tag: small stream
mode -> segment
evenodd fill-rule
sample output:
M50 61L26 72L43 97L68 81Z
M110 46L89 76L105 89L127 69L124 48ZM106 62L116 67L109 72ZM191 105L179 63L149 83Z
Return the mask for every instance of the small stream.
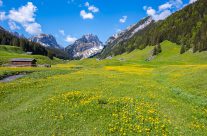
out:
M19 78L26 76L26 74L17 74L19 75L14 75L6 77L0 80L0 82L10 82Z

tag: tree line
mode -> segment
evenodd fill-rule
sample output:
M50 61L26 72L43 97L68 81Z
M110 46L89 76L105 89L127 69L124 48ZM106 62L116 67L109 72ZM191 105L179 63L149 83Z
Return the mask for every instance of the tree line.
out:
M46 48L41 45L37 43L33 42L30 41L25 38L22 38L15 36L8 32L3 30L0 30L0 44L3 45L7 45L16 46L20 47L23 51L28 52L32 52L32 54L37 54L47 56L48 54L48 50L47 52Z
M8 45L20 47L23 51L28 52L32 52L32 54L37 55L42 55L47 56L51 59L53 59L55 57L62 59L69 59L68 54L62 50L54 48L45 47L38 43L30 41L28 39L21 37L16 36L8 32L2 28L0 28L0 45Z
M115 46L114 46L106 51L107 52L105 57L111 55L117 55L121 54L125 52L130 52L134 50L135 49L142 49L150 45L157 45L163 41L166 40L179 44L181 47L180 54L184 53L190 49L193 49L193 52L199 52L207 50L207 0L198 0L198 1L186 7L181 10L176 12L170 16L166 19L165 20L152 23L147 27L139 32L129 40L120 43Z

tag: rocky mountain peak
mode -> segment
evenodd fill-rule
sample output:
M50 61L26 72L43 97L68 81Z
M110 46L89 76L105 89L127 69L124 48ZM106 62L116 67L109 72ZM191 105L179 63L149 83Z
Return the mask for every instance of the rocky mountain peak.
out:
M90 57L100 52L103 48L103 43L99 40L98 36L91 34L87 34L85 35L84 35L79 39L74 42L74 44L70 45L67 47L66 46L66 50L72 58L77 58L82 59Z
M40 34L35 36L34 36L30 38L31 41L39 43L44 46L47 47L57 48L61 48L59 44L57 42L54 36L49 34Z
M87 35L83 35L79 40L78 38L77 43L79 41L87 43L94 42L99 43L100 42L99 39L96 35L90 34L85 34Z

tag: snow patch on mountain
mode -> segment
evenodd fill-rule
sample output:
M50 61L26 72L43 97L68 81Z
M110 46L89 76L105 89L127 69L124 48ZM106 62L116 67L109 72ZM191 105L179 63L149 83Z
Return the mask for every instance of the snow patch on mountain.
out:
M73 56L77 58L80 57L83 59L88 58L96 54L101 52L103 48L103 46L97 46L99 47L94 47L86 50L82 52L78 52Z
M57 49L61 48L59 44L57 42L54 36L47 34L40 34L35 36L34 36L29 39L31 41L36 42L46 47L59 48Z
M103 44L96 35L90 34L86 34L88 35L83 35L80 39L76 40L73 44L68 46L65 50L67 51L70 56L70 57L74 58L83 59L88 58L95 55L96 54L101 52L104 47Z
M135 29L134 30L132 33L132 36L139 31L143 29L149 25L153 20L154 19L150 18L148 20L141 25Z
M134 36L135 34L141 30L142 30L152 23L154 20L153 21L152 17L149 17L145 18L139 22L128 27L126 27L128 28L124 30L117 33L110 37L109 38L106 42L106 45L116 44L123 41L123 40L127 40Z

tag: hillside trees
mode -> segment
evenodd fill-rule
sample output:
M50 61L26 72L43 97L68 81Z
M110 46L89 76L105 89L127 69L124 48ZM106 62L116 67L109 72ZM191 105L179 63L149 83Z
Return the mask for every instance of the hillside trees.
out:
M181 45L180 54L181 54L185 53L186 49L185 50L185 45Z
M154 48L152 52L152 55L155 56L162 52L161 45L159 44L157 44Z
M41 45L37 43L31 42L28 40L24 38L22 38L15 36L8 32L1 29L0 32L0 44L3 45L9 45L21 47L23 51L28 52L33 52L33 54L38 54L47 56L47 49Z
M161 42L165 40L168 40L183 46L181 46L181 51L179 52L183 53L191 48L193 49L193 53L194 52L200 51L199 52L207 50L207 0L198 0L198 1L190 5L185 7L181 10L176 12L170 16L166 19L165 20L156 22L148 26L144 29L140 31L136 34L132 38L117 45L115 45L116 47L116 53L125 53L123 52L124 50L129 51L131 51L135 49L142 49L147 46L152 45L156 45ZM106 57L108 52L108 54L112 52L113 53L115 48L106 48L106 49L111 51L104 51L107 53L102 53ZM122 50L122 51L118 51L119 49Z

